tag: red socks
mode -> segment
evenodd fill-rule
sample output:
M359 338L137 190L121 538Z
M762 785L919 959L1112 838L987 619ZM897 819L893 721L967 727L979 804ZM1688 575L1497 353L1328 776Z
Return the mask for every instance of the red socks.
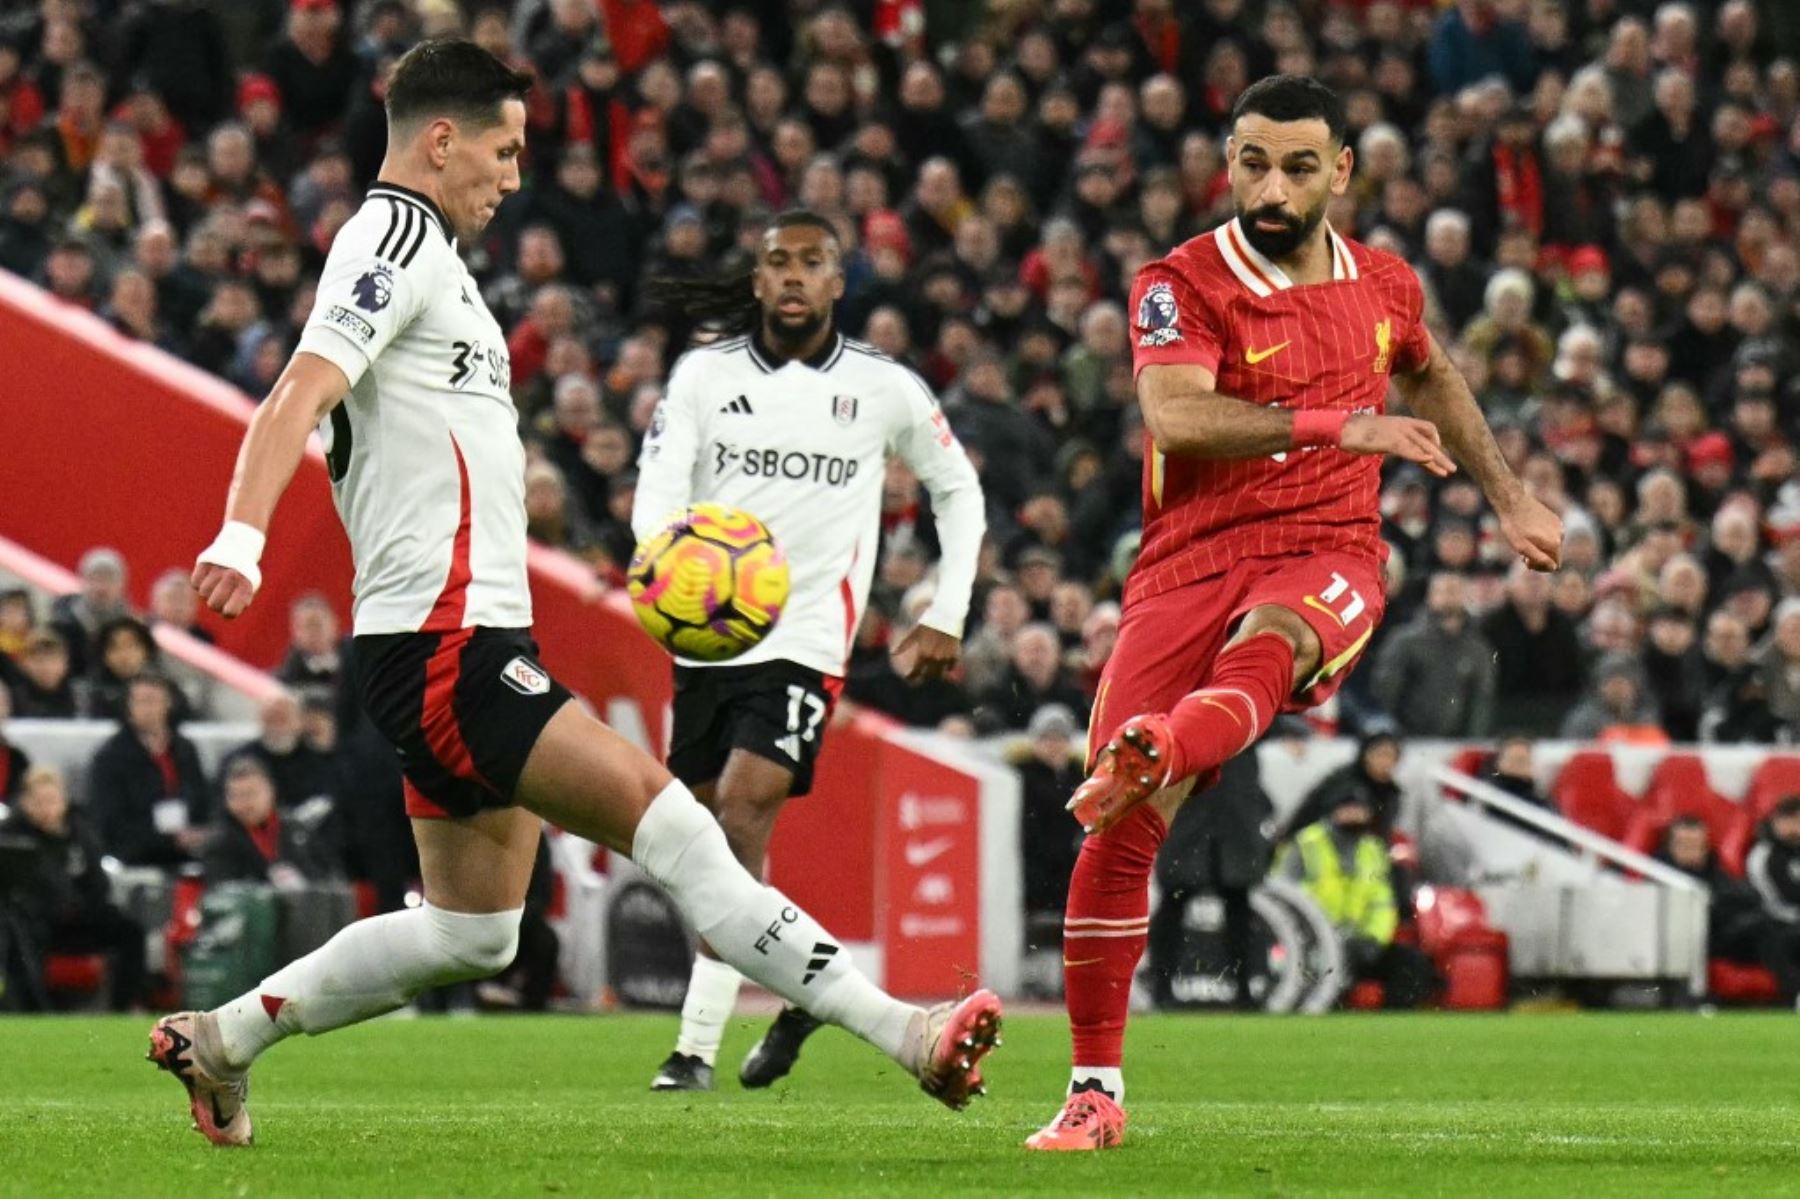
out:
M1162 816L1146 802L1129 811L1114 827L1085 839L1073 873L1065 918L1063 949L1066 997L1072 1032L1074 1065L1113 1068L1120 1065L1133 974L1148 940L1148 883L1157 853L1168 831Z
M1255 743L1271 726L1293 688L1294 651L1285 638L1273 633L1260 633L1219 654L1205 686L1181 699L1168 718L1174 742L1170 782L1211 771Z
M1074 1066L1116 1072L1121 1063L1132 977L1148 941L1148 883L1167 828L1161 815L1146 801L1130 811L1114 827L1084 840L1072 877L1065 918L1063 949L1067 1006L1071 1023ZM1205 687L1183 698L1168 718L1174 741L1171 781L1210 771L1250 746L1266 732L1291 692L1294 652L1285 639L1275 634L1256 635L1219 655Z

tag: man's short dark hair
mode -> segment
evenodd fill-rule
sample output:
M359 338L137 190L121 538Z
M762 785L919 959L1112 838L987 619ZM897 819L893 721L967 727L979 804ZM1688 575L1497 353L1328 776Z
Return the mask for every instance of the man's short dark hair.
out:
M815 228L835 243L839 237L837 230L831 221L823 215L808 209L800 208L793 208L782 211L768 225L771 230L791 228Z
M259 777L273 785L274 779L268 764L253 753L246 751L233 754L227 761L221 773L221 781L227 783L239 778L251 776Z
M147 669L132 677L127 683L127 693L141 686L152 687L162 692L165 697L173 701L174 695L174 685L166 676L153 670Z
M460 39L434 39L417 44L396 62L388 86L385 103L389 124L400 125L412 120L447 117L480 129L499 123L501 104L509 98L523 101L534 80L529 73L514 70L475 43Z
M1332 141L1341 146L1345 141L1347 122L1343 103L1334 91L1310 76L1276 75L1261 80L1249 87L1239 96L1232 113L1233 126L1244 115L1253 113L1280 122L1318 119L1326 124Z

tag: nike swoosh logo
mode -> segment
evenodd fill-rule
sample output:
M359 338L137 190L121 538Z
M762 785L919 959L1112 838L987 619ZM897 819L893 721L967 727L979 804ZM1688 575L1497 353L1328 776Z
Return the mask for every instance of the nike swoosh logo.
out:
M1257 364L1271 357L1285 349L1290 345L1291 341L1285 341L1268 349L1261 351L1245 348L1245 361L1251 365Z
M1345 621L1331 608L1314 596L1308 595L1302 600L1305 604L1325 613L1338 623L1340 627L1344 627Z
M910 842L905 845L904 853L907 864L913 867L923 866L949 850L954 844L954 838L942 837L928 842Z
M1063 965L1070 968L1079 967L1099 963L1106 960L1098 957L1089 959L1071 960L1065 957L1063 960Z

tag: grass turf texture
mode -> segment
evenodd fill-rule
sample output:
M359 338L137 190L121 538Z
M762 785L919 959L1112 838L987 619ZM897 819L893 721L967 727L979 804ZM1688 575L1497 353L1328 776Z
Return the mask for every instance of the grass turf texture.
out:
M721 1091L708 1095L651 1095L646 1084L674 1038L673 1017L425 1019L383 1022L276 1048L256 1071L252 1100L259 1144L249 1151L216 1151L191 1130L179 1087L142 1060L148 1019L70 1018L0 1020L9 1058L0 1095L0 1195L155 1195L934 1194L1095 1193L1105 1195L1361 1193L1651 1195L1800 1192L1800 1024L1793 1015L1660 1015L1161 1017L1134 1020L1128 1050L1131 1125L1125 1149L1101 1154L1041 1155L1022 1151L1021 1139L1054 1113L1066 1076L1066 1026L1055 1016L1013 1017L987 1073L991 1094L960 1115L939 1108L876 1054L834 1029L815 1035L793 1077L766 1093L740 1091L734 1070L763 1021L734 1021L721 1062Z

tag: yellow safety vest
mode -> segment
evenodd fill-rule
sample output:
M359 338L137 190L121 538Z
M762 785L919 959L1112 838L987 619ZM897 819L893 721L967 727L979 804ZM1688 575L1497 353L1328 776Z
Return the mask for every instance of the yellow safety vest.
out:
M1301 855L1305 871L1304 889L1319 903L1330 923L1342 929L1350 929L1385 945L1392 940L1397 924L1386 849L1378 837L1364 835L1358 840L1354 857L1354 875L1345 875L1325 822L1310 825L1295 836L1294 847Z

